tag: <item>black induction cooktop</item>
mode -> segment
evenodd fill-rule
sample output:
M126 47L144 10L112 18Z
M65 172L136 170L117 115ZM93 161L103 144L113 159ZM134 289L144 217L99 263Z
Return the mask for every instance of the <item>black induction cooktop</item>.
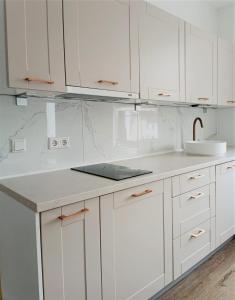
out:
M70 169L76 171L77 171L94 175L111 179L118 181L121 180L146 174L152 173L152 171L143 170L139 169L134 169L123 166L105 163L99 163L101 164L97 164L91 165L72 168Z

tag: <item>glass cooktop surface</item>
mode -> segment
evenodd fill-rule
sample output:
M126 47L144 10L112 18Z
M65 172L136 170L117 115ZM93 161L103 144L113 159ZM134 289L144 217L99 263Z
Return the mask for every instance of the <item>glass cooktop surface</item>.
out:
M119 181L120 180L126 179L146 174L152 173L152 171L138 169L134 169L123 166L105 163L100 163L102 164L97 164L91 165L72 168L70 169L72 170L90 174L115 180Z

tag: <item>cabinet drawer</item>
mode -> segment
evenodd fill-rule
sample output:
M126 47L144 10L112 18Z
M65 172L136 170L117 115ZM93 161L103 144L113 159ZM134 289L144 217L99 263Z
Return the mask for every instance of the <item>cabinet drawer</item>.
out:
M174 239L201 223L209 219L211 215L211 209L212 203L215 201L213 193L210 200L210 186L208 185L198 189L182 195L173 199L173 233Z
M177 239L174 240L174 279L175 279L191 268L209 254L214 248L215 239L214 234L215 220L214 218L207 221L192 229Z
M173 178L173 196L176 196L193 190L209 184L210 182L214 180L213 178L215 173L214 168L205 168L177 176ZM213 174L209 174L213 172Z
M153 182L146 184L138 186L128 189L124 190L114 193L114 207L117 208L121 206L129 204L135 201L143 200L147 198L152 197L156 195L163 194L163 184L162 180L157 182Z

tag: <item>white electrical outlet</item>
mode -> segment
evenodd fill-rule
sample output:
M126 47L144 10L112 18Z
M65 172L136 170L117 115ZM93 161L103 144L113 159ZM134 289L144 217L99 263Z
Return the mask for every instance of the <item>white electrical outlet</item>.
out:
M15 139L12 139L11 142L12 152L22 152L26 151L26 140L23 138L19 138Z
M51 150L59 149L60 147L60 138L56 137L52 137L48 138L48 149Z
M61 137L60 140L60 148L66 148L70 147L70 142L69 137Z
M16 105L19 106L27 106L28 104L28 99L25 97L16 97Z
M52 137L48 138L48 149L51 150L62 149L70 147L70 142L69 137Z

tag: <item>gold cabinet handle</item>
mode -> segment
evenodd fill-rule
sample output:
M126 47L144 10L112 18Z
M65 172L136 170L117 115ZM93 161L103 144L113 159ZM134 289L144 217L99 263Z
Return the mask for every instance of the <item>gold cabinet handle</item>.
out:
M209 101L209 98L205 97L199 97L198 100L205 101Z
M136 193L132 194L132 197L138 197L142 196L146 194L148 194L154 192L150 189L146 189L145 191L138 193Z
M234 167L235 169L235 165L231 165L233 166L227 166L227 170L233 170Z
M24 80L30 82L36 82L46 84L54 84L54 81L50 80L47 80L35 77L32 77L28 76L30 77L25 77Z
M235 100L228 100L227 103L231 104L235 104Z
M192 176L188 179L192 180L196 180L204 177L206 176L203 174L199 174L199 175Z
M158 92L158 96L161 96L168 97L172 96L172 94L163 92L159 93Z
M198 195L193 195L188 199L198 199L204 196L205 194L201 192L201 193L196 194Z
M190 237L192 239L197 238L204 234L204 233L207 231L203 229L199 229L197 233L192 233Z
M105 80L98 80L97 83L102 84L107 84L116 85L120 82L115 81Z
M62 215L57 218L63 221L66 221L73 218L81 215L90 211L89 210L88 208L84 208L80 210L79 211L74 213L70 215Z

